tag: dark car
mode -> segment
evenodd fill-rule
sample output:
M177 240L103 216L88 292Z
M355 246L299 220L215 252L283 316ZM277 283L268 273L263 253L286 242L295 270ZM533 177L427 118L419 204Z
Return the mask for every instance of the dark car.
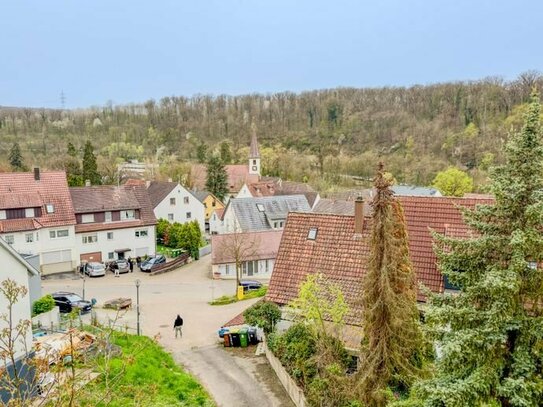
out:
M75 309L79 309L80 313L86 313L91 311L92 307L92 303L88 301L83 300L80 296L74 293L68 292L54 292L52 296L61 313L68 313Z
M150 272L154 268L161 264L162 264L166 263L166 259L164 255L157 255L159 256L151 257L140 264L140 270L146 272Z
M114 272L117 268L118 269L120 274L124 273L128 273L130 270L129 265L127 260L123 259L119 259L113 261L109 263L108 267L110 271Z
M242 280L241 279L240 284L243 288L244 292L257 290L261 288L262 288L262 283L258 282L260 281L248 280Z

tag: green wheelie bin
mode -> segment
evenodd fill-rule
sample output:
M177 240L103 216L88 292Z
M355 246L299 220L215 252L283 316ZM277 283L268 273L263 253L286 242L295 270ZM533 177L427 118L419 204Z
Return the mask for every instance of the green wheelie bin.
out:
M247 347L249 343L248 331L247 328L243 328L239 330L240 342L241 347Z

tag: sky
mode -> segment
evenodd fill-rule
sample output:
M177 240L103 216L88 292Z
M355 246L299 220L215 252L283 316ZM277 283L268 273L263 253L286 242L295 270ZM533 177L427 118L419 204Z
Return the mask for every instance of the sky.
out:
M497 76L509 80L528 70L543 71L540 23L543 16L543 2L536 0L507 1L503 0L352 0L155 0L151 1L129 0L0 0L0 106L61 107L61 91L65 96L65 107L74 108L94 105L136 103L173 95L262 93L344 87L405 86Z

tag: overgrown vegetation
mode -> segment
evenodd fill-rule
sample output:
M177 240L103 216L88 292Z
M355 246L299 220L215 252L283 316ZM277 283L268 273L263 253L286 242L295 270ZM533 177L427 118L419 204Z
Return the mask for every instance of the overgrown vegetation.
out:
M199 248L204 245L202 234L199 223L196 220L182 224L177 222L171 223L164 219L159 219L156 229L157 240L158 239L163 242L164 247L176 249L184 249L195 259L199 259Z
M7 154L15 142L19 143L24 162L52 169L70 169L74 159L81 161L85 142L91 139L95 149L97 166L104 182L117 183L117 163L131 159L150 161L160 165L160 177L186 180L186 185L191 186L190 166L186 165L186 160L206 162L215 151L236 163L246 164L252 123L256 124L261 150L263 174L299 181L307 180L320 190L327 190L337 185L350 183L348 174L370 180L373 176L375 163L382 159L399 183L430 185L438 172L452 166L468 171L477 188L485 183L489 161L500 164L503 160L501 149L511 128L519 129L532 86L543 86L543 81L538 73L529 72L510 82L493 77L478 81L447 83L423 86L365 89L345 88L296 93L286 92L265 95L221 96L168 97L138 105L106 106L72 111L48 109L0 109L0 167L3 171L10 170ZM232 149L231 157L222 151L225 141ZM68 141L75 147L75 156L67 151Z
M53 298L50 294L48 294L33 302L32 308L32 315L35 316L52 310L55 306L55 302Z
M79 406L102 406L121 407L129 405L152 406L210 406L214 405L203 388L195 379L185 372L173 361L172 357L149 337L120 334L114 334L113 339L114 344L120 347L122 351L121 355L112 359L107 374L110 379L116 377L122 371L120 379L110 391L110 396L108 402L98 402L106 390L105 382L107 377L100 376L85 388L85 399L80 400Z

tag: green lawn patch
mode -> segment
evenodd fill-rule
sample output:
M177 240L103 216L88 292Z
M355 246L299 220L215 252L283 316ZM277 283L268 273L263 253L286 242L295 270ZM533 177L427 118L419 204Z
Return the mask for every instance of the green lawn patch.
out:
M80 406L103 406L122 407L130 405L149 406L214 406L213 402L200 384L190 375L175 363L171 355L149 337L119 334L115 334L114 343L122 349L122 355L111 360L108 378L111 382L111 395L107 401L99 401L107 389L106 382L106 377L103 373L94 381L88 384L85 389L86 400L81 400Z
M231 296L222 296L218 298L213 301L209 302L210 305L225 305L233 303L238 302L237 295ZM262 297L266 295L268 287L264 286L257 290L246 292L242 301L245 300Z

